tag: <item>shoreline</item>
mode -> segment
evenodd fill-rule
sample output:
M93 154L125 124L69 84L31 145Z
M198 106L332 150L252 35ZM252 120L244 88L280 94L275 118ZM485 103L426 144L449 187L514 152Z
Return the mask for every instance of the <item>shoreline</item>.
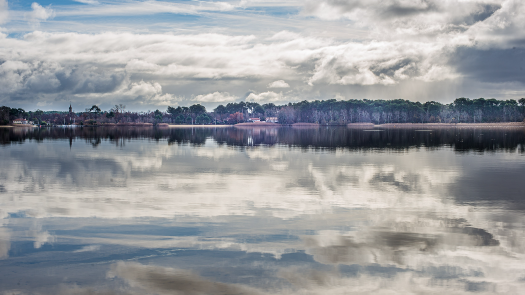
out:
M23 127L27 128L32 127L38 127L38 125L22 124L12 124L10 125L0 125L0 127L4 128L8 128Z
M422 127L429 128L525 128L525 123L521 122L503 122L499 123L391 123L375 125L373 124L367 125L363 125L363 127L391 128L418 128ZM349 127L352 127L351 124L348 124Z
M276 123L259 122L255 122L253 123L239 123L232 126L237 127L279 127L283 126L283 125Z
M161 126L159 127L176 128L224 128L233 127L233 125L184 125L170 124L167 126Z
M329 127L341 127L345 126L349 128L419 128L423 127L430 128L525 128L525 122L508 122L486 123L387 123L383 124L365 123L351 123L344 125L323 125L316 123L303 123L285 124L258 122L256 123L240 123L232 125L227 125L223 124L219 125L185 125L162 123L155 126L151 123L139 123L123 124L109 123L97 125L66 125L64 126L87 127L148 127L181 128L220 128L243 127L308 127L308 128L324 126ZM18 124L16 125L0 125L0 128L30 127L35 128L39 125ZM44 127L62 127L62 125L58 126L41 126Z

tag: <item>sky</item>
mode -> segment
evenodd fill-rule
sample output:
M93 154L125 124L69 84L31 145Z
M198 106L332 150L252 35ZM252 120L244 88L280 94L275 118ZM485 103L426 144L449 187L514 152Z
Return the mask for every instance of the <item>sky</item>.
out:
M210 110L220 104L243 101L280 104L305 100L342 99L405 99L422 102L432 100L448 104L458 97L510 99L525 97L525 16L525 1L519 0L305 0L166 1L100 0L53 1L0 0L0 105L23 108L27 110L65 110L71 102L75 111L81 111L95 104L106 110L117 104L125 104L130 111L166 110L167 106L187 106L200 102Z

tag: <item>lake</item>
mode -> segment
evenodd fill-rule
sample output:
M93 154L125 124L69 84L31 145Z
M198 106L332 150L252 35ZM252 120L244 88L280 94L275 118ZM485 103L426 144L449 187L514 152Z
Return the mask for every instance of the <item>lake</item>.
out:
M72 128L0 128L0 294L442 294L521 294L525 288L525 129L365 129L341 127L299 128L174 128L76 127Z

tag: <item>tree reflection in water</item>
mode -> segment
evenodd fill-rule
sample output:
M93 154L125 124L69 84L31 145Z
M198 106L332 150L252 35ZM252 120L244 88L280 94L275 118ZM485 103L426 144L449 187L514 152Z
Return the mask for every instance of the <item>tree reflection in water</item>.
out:
M472 151L479 152L504 150L511 151L518 149L522 154L525 150L525 128L490 129L476 128L441 128L421 130L411 128L379 129L371 130L363 128L329 127L309 128L299 128L287 127L271 128L201 127L187 128L121 127L77 127L73 128L0 128L0 144L22 143L28 140L35 141L69 139L73 141L82 140L96 147L103 141L108 141L118 145L124 144L126 140L143 139L149 139L157 141L166 141L170 144L188 144L196 146L203 145L208 138L222 145L241 147L265 145L272 146L277 144L295 147L328 150L341 149L356 150L386 150L401 151L411 148L426 148L451 147L458 152L465 152Z

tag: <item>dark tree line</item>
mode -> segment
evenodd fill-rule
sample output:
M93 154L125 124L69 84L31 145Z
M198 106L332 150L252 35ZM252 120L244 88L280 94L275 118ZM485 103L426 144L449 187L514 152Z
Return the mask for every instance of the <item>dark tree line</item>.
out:
M149 123L153 124L164 123L169 123L173 121L171 115L165 112L159 110L143 112L134 112L126 111L126 106L120 103L107 111L103 111L95 104L91 108L87 108L84 112L52 111L44 111L40 110L32 111L26 111L20 108L11 108L4 106L0 108L0 125L6 125L16 119L22 118L31 121L38 125L68 125L72 124L83 125L90 125L128 123Z
M205 107L199 104L195 104L189 107L184 107L178 106L180 107L175 108L168 106L167 112L171 115L172 119L172 123L183 124L207 124L212 123L213 119L207 112Z
M204 106L196 104L190 106L168 107L166 113L159 110L143 112L127 112L124 104L117 105L108 111L102 111L96 104L82 112L75 113L37 110L31 113L19 108L0 107L0 124L7 124L15 118L24 118L33 121L37 124L49 124L53 125L70 124L94 125L108 123L151 123L202 124L233 124L248 121L250 117L256 117L264 121L269 117L277 117L280 124L291 124L300 122L333 125L342 125L352 123L373 123L377 124L394 123L474 123L497 122L519 122L525 120L525 98L514 100L478 99L458 98L448 105L433 101L423 103L400 99L392 100L340 100L304 101L282 105L276 105L272 103L260 104L253 102L236 102L217 106L212 112L208 112Z
M230 117L237 113L242 113L244 118L253 117L277 117L279 122L283 124L289 124L301 122L338 125L353 123L373 123L377 124L392 123L471 123L494 122L516 122L523 121L525 117L525 97L518 101L514 100L478 99L458 98L453 103L447 104L431 101L423 103L400 99L392 100L346 100L338 101L334 99L319 101L304 101L283 105L265 104L261 105L251 102L230 103L225 106L221 105L214 109L213 115L221 122L227 122Z

